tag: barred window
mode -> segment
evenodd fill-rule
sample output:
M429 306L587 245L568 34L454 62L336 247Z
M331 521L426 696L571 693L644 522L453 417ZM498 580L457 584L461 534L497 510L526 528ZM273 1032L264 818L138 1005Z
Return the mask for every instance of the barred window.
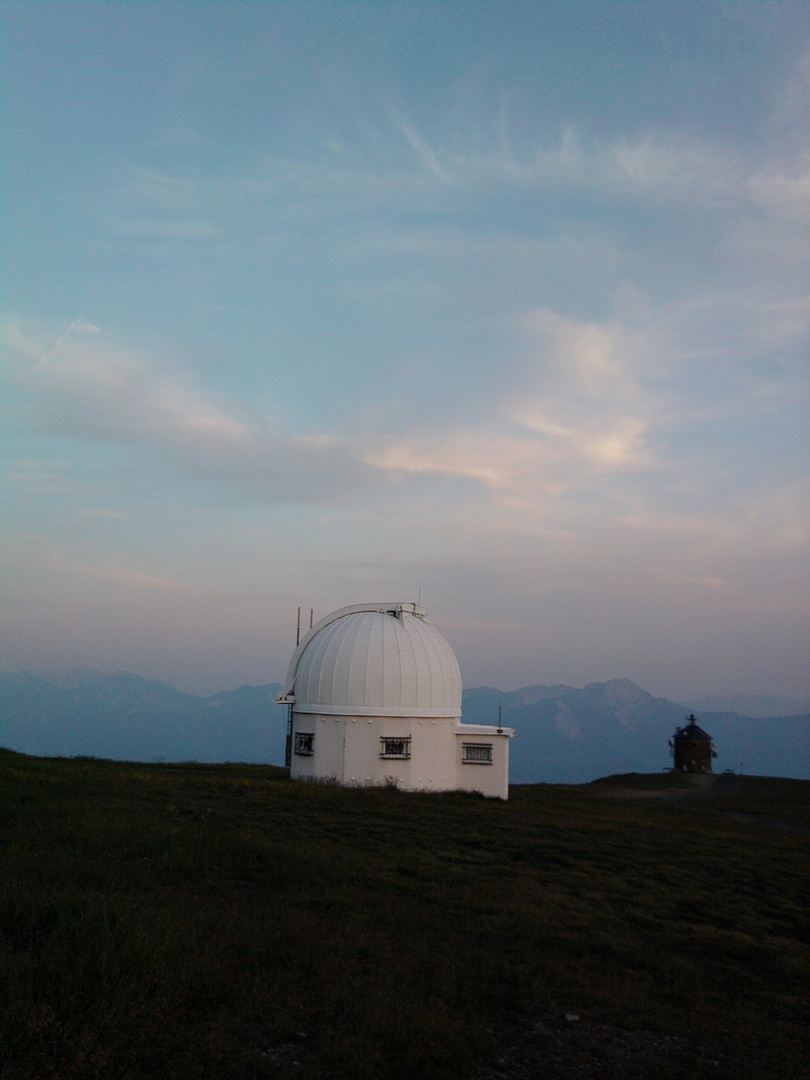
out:
M314 753L314 733L304 733L298 732L295 734L294 753L299 756L312 756Z
M406 737L381 737L381 744L380 757L386 759L397 759L406 760L411 758L411 736Z
M492 765L492 743L463 743L462 764L471 764Z

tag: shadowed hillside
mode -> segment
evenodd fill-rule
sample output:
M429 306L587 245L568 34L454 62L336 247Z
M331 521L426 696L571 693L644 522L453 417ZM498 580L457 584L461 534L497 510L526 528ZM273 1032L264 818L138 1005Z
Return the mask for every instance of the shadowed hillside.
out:
M458 793L423 795L289 782L281 771L259 766L147 765L36 759L0 751L0 996L0 1075L5 1080L88 1080L94 1078L298 1077L302 1080L525 1080L536 1078L796 1080L806 1064L808 1012L808 784L727 776L707 788L682 775L617 777L588 787L516 787L509 804Z

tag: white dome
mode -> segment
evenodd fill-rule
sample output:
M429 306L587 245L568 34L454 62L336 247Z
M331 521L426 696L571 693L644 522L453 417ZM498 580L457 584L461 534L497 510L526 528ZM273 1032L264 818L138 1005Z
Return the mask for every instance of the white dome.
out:
M349 607L335 612L319 622L304 638L293 656L288 674L286 698L293 701L296 712L327 713L333 715L369 715L435 717L461 717L461 677L456 657L444 637L426 621L425 612L414 604L392 603Z

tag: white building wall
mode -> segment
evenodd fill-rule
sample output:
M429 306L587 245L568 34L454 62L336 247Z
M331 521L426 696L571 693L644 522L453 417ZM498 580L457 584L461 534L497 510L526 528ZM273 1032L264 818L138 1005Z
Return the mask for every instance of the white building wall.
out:
M406 738L411 735L411 722L408 718L361 717L346 718L346 765L345 772L347 784L382 785L388 776L395 777L403 788L410 786L411 760L380 758L381 736Z
M413 790L451 790L456 787L454 741L453 735L455 724L454 719L445 718L421 718L414 720L414 733L412 753L413 775Z
M394 781L401 790L452 790L456 785L456 773L453 719L443 718L380 717L345 717L345 750L344 773L346 783L380 785ZM383 738L410 740L410 759L381 757Z
M489 728L479 725L467 725L459 724L455 729L457 781L456 786L463 790L479 792L485 796L508 800L509 755L509 741L513 733L511 729L502 729L501 734L496 727ZM491 747L492 764L472 763L464 763L465 744Z
M436 791L460 789L479 792L487 797L508 798L508 760L510 731L476 725L464 725L450 718L337 716L293 711L291 777L362 786L380 786L393 780L401 790ZM382 738L410 739L410 759L386 758L381 756ZM491 764L464 763L464 743L491 747ZM295 754L296 733L313 735L312 756Z
M291 778L327 780L339 783L344 783L344 735L342 718L310 713L297 713L293 711L292 735ZM313 733L313 753L310 757L295 753L295 736L299 733Z

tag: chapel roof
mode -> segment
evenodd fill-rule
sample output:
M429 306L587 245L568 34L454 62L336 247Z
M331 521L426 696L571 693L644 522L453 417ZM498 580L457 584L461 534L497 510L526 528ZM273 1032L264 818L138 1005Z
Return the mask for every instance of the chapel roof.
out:
M702 729L697 723L693 714L688 719L688 723L682 728L677 729L674 737L679 738L698 739L711 740L711 736Z

